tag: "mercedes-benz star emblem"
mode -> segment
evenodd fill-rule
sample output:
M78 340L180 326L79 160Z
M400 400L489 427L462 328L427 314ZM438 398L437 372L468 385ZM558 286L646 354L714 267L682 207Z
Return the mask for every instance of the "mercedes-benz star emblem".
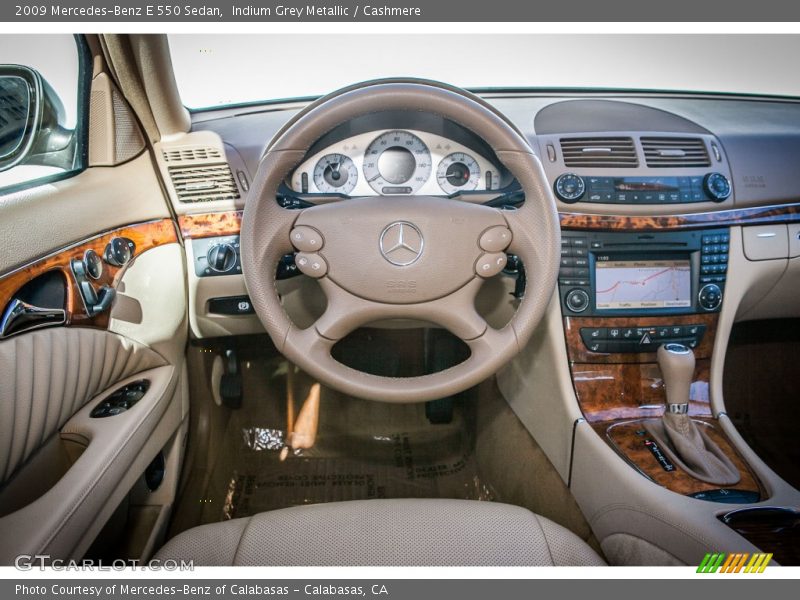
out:
M380 249L383 256L390 263L397 266L408 266L418 260L422 254L424 245L424 239L419 229L411 223L403 221L399 221L390 224L382 232L380 238Z

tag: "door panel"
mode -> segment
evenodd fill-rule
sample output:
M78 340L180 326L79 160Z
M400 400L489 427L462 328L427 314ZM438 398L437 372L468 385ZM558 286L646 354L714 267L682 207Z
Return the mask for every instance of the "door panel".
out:
M168 452L174 465L180 465L188 410L185 359L188 328L185 258L181 242L149 150L142 148L119 165L91 166L74 177L0 195L0 311L4 312L14 298L47 308L63 307L64 323L19 333L0 341L0 564L10 564L19 554L48 554L55 558L80 558L159 452ZM92 97L89 142L113 146L138 125L102 68L102 59L95 63L94 81L110 103ZM104 259L99 277L80 276L80 261L88 249L105 258L106 245L116 236L130 239L134 246L132 260L121 266ZM145 395L123 413L103 418L91 418L91 410L125 384L142 378L151 383ZM114 290L114 305L96 315L87 305L86 283L98 294L105 288ZM174 496L175 480L158 490L159 523L164 523ZM121 111L126 127L118 127L120 119L107 111Z
M106 231L122 226L171 217L165 199L156 176L152 161L146 153L126 163L113 167L90 167L78 175L69 179L0 196L0 273L4 273L52 252Z
M61 327L28 333L0 343L0 484L6 482L20 466L74 414L92 398L123 379L137 373L166 364L165 360L153 351L140 344L108 332L90 329Z
M45 554L55 558L79 558L158 451L166 445L179 427L183 418L181 397L180 372L169 365L143 371L123 380L87 404L66 422L59 432L60 438L86 447L77 460L50 490L20 509L0 519L0 564L12 564L15 556L22 554ZM145 378L151 383L148 392L133 408L119 415L103 418L90 418L92 409L121 385Z

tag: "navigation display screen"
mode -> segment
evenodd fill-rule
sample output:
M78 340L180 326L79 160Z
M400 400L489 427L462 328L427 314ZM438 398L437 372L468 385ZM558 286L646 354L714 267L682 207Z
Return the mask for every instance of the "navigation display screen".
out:
M689 259L672 259L670 260L617 260L599 261L595 263L596 309L646 309L691 307L691 272Z

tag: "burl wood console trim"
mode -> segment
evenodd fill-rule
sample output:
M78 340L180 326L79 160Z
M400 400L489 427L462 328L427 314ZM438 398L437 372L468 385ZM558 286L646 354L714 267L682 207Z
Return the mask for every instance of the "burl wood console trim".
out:
M676 464L674 471L665 471L644 443L649 435L638 433L644 431L642 421L623 421L611 423L597 423L593 425L598 434L608 442L641 473L656 483L674 492L686 495L720 489L719 485L711 484L695 479ZM739 483L728 487L732 489L755 492L762 498L766 496L764 490L750 468L733 446L723 432L717 428L713 419L697 419L707 424L706 433L723 450L740 472L741 478Z
M613 230L620 231L688 229L720 226L747 225L796 222L800 221L800 203L787 204L665 216L637 216L603 215L563 212L559 213L561 227L565 229L586 230ZM182 215L178 220L181 232L185 238L202 238L238 234L240 230L242 211L224 211L222 212Z
M169 219L162 219L118 228L60 250L4 275L0 276L0 310L5 307L19 290L30 281L46 273L55 271L62 274L66 287L66 307L68 325L104 328L108 327L109 311L91 318L87 313L70 267L70 261L74 258L82 258L86 250L93 249L101 258L107 244L113 237L125 237L133 241L135 245L134 258L144 252L161 245L178 242L178 235L173 221ZM97 280L91 281L97 290L106 284L115 288L118 284L122 268L113 266L103 261L103 275Z
M595 353L588 350L580 336L580 328L603 328L662 327L673 325L705 325L706 331L699 346L694 350L697 363L690 401L690 414L697 416L712 416L709 401L709 382L710 362L717 328L718 314L701 315L683 315L656 317L565 317L564 324L568 356L576 395L581 409L586 419L591 423L620 419L650 418L661 415L666 398L662 379L655 352L635 353Z
M685 229L721 226L768 224L796 222L800 221L800 203L715 211L711 212L658 216L636 216L604 215L562 212L559 215L562 228L582 230L615 230L620 231Z
M179 227L184 238L192 238L196 239L239 234L240 232L242 216L242 211L228 211L211 213L183 215L178 218Z
M660 417L663 413L666 399L665 390L659 366L654 363L594 364L583 363L572 365L572 375L576 394L581 409L587 421L593 423L612 421L620 419L634 419ZM700 417L711 417L712 413L708 399L709 387L710 361L705 358L697 361L690 397L690 415Z

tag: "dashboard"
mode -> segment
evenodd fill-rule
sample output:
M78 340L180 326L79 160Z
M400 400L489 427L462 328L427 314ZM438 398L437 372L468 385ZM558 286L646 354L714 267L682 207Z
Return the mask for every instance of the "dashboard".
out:
M446 196L467 192L498 190L501 185L501 171L495 163L463 144L441 135L414 129L380 129L348 137L329 145L306 158L290 177L290 187L294 192L306 194L335 194L346 196L410 195L414 194Z
M783 301L783 294L795 294L800 277L800 203L796 203L796 175L790 166L800 160L800 102L665 96L564 97L529 94L498 94L486 99L524 135L540 161L555 199L563 232L557 294L564 318L615 320L608 337L580 339L585 363L607 354L627 361L623 354L649 348L647 338L672 332L692 346L703 343L700 329L681 329L716 317L726 303L735 302L749 272L761 291L772 290L763 303L766 316L783 315L797 304ZM371 113L340 124L315 141L279 189L277 199L285 208L301 208L360 196L409 195L436 196L510 209L525 201L518 183L485 141L460 124L432 113L396 110ZM244 112L234 108L195 114L191 134L162 144L157 155L166 178L174 180L170 192L187 246L191 277L192 329L198 337L256 332L261 328L247 297L239 260L239 226L249 188L268 143L301 108L292 104L282 108ZM309 317L297 321L309 324L318 307L289 255L278 268L288 307ZM506 322L509 300L524 294L524 264L507 271L509 286L486 304L498 308L498 323ZM662 329L645 331L644 317L664 321ZM212 174L214 187L198 187L193 178L205 180Z

